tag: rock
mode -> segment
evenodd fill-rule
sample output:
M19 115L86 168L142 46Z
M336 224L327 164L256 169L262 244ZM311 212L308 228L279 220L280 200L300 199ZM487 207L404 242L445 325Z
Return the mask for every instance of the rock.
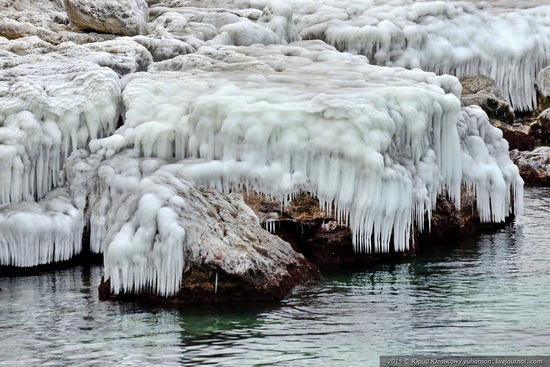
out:
M131 151L104 161L98 169L105 190L92 194L99 199L91 205L92 238L91 249L97 248L97 241L105 244L105 280L100 288L102 298L134 299L165 304L265 301L279 300L285 296L297 285L320 276L318 268L310 263L287 242L263 229L251 209L245 205L240 194L223 194L215 190L199 189L179 173L183 166L174 166L174 170L162 168L165 163L157 159L139 159ZM142 182L135 191L131 190L118 194L107 187L118 180L127 180L127 184L140 177ZM92 160L76 160L70 169L72 176L87 171L82 169L82 165ZM136 174L133 178L120 171L121 163L132 167ZM161 205L157 215L152 206ZM135 233L135 237L127 237L128 231ZM140 237L145 233L151 233L151 237Z
M535 148L532 152L521 152L517 150L510 151L510 157L519 168L520 174L526 183L536 185L550 185L550 147L544 146Z
M529 127L528 134L534 139L536 143L540 144L545 145L550 143L550 107L541 113L535 120L535 121L531 123Z
M494 79L481 75L469 76L461 77L460 81L463 87L461 99L462 106L478 105L486 112L489 117L509 123L513 123L515 119L515 115L514 110L509 102L505 100L500 91L494 87Z
M502 130L503 134L503 138L508 141L510 151L516 149L522 151L529 150L533 150L535 147L535 139L528 134L528 126L526 126L521 123L516 123L512 125L502 123L498 120L494 120L490 122L496 127Z
M547 66L538 73L536 80L537 104L538 102L537 111L543 111L550 108L550 66Z
M430 223L426 221L423 232L415 232L413 242L409 250L405 252L400 252L360 254L354 251L350 229L340 224L331 217L321 212L318 200L309 194L302 193L285 206L275 199L271 199L259 194L244 194L245 201L256 213L265 227L288 242L292 244L293 248L300 252L311 262L323 269L331 268L361 266L399 261L408 258L413 257L422 246L447 238L456 238L470 234L493 224L481 224L476 207L476 199L473 190L463 189L461 196L461 206L459 210L447 197L440 195Z
M64 0L65 9L72 24L83 30L127 36L144 35L148 33L147 23L148 21L148 8L147 3L143 0L97 0L93 1L85 0Z

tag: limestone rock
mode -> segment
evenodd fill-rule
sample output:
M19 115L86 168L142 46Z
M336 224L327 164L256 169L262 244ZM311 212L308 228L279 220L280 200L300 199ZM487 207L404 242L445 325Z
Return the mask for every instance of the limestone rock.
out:
M529 135L539 144L545 145L550 143L550 107L541 113L529 127Z
M536 87L538 107L537 108L538 111L543 111L548 108L550 108L550 65L540 71L537 76L536 81Z
M478 105L486 112L489 117L509 123L513 123L515 118L514 110L509 102L505 100L501 93L494 85L494 79L481 75L475 76L467 76L460 78L463 89L461 99L462 106Z
M517 150L510 151L510 157L518 167L522 177L526 183L537 185L550 185L550 147L545 146L541 146L530 152L521 152Z
M93 31L101 33L108 33L127 36L143 35L148 33L147 25L148 19L148 8L147 3L143 0L97 0L93 1L85 0L64 0L65 9L71 22L80 29Z

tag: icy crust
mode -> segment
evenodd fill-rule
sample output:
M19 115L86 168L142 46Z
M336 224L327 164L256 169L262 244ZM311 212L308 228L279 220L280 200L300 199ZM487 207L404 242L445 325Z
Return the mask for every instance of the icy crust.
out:
M457 125L461 144L463 172L462 179L466 187L475 189L478 213L482 222L503 222L505 217L513 213L521 214L523 210L523 181L519 174L518 168L512 161L509 156L508 142L502 138L502 131L491 125L485 112L477 106L470 106L462 109Z
M43 199L38 202L0 204L0 265L5 266L28 267L68 260L77 254L81 252L82 237L84 221L80 211L73 205L67 189L61 188L52 191Z
M393 1L389 4L385 1L355 1L337 2L330 0L298 1L294 14L302 39L322 39L339 50L367 56L372 64L416 68L441 74L446 73L457 76L482 74L495 79L497 88L509 99L516 110L534 110L537 102L533 86L538 71L550 63L550 29L548 21L550 14L550 5L543 1L529 3L538 7L523 9L506 9L507 2L493 2L480 9L470 2L446 1L429 1L425 2L402 0Z
M23 60L8 58L2 60L3 67L0 72L0 169L2 173L0 180L0 204L41 199L53 188L59 185L59 174L64 162L73 150L86 147L90 140L106 136L114 131L119 112L120 84L118 75L111 70L83 60L62 60L46 56L28 55Z
M110 157L122 149L132 147L142 156L169 159L192 158L182 171L198 184L226 191L238 186L289 199L300 190L311 192L320 199L323 210L336 216L339 221L351 225L357 252L389 252L391 242L397 252L409 248L412 223L422 228L425 214L429 216L438 194L446 192L459 204L461 173L460 144L456 127L460 106L457 96L448 91L460 91L458 79L448 76L438 77L432 73L368 65L363 58L328 50L316 42L299 44L311 48L271 46L203 48L191 57L193 66L188 72L153 72L130 75L124 82L125 124L111 137L90 142L91 151ZM174 60L173 66L187 71L187 63ZM254 61L260 73L248 66Z

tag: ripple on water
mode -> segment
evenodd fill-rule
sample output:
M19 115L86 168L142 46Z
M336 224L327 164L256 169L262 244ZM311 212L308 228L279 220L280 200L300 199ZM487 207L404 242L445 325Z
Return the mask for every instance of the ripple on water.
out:
M525 197L525 215L496 233L485 233L457 243L442 243L424 251L416 258L406 263L360 270L328 273L320 283L299 287L278 305L208 307L180 310L148 308L140 305L98 301L97 287L101 276L101 267L79 267L25 277L0 277L0 343L2 350L0 365L15 366L96 366L145 366L217 365L230 366L266 365L273 366L344 365L377 366L379 355L402 354L464 354L539 355L550 354L550 313L547 308L550 301L550 251L547 240L550 236L550 189L527 187Z

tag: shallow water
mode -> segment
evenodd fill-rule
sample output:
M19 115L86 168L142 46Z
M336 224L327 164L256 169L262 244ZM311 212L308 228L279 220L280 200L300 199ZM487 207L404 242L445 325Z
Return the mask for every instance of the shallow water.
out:
M550 355L550 203L550 188L527 188L525 200L525 215L497 233L487 233L456 243L442 243L407 263L361 270L327 273L323 282L296 288L293 294L279 304L248 306L238 305L186 310L148 308L139 305L98 301L97 287L101 276L101 266L81 266L30 276L0 277L0 366L167 366L200 365L244 366L259 365L302 366L314 365L377 366L379 355L399 354Z

